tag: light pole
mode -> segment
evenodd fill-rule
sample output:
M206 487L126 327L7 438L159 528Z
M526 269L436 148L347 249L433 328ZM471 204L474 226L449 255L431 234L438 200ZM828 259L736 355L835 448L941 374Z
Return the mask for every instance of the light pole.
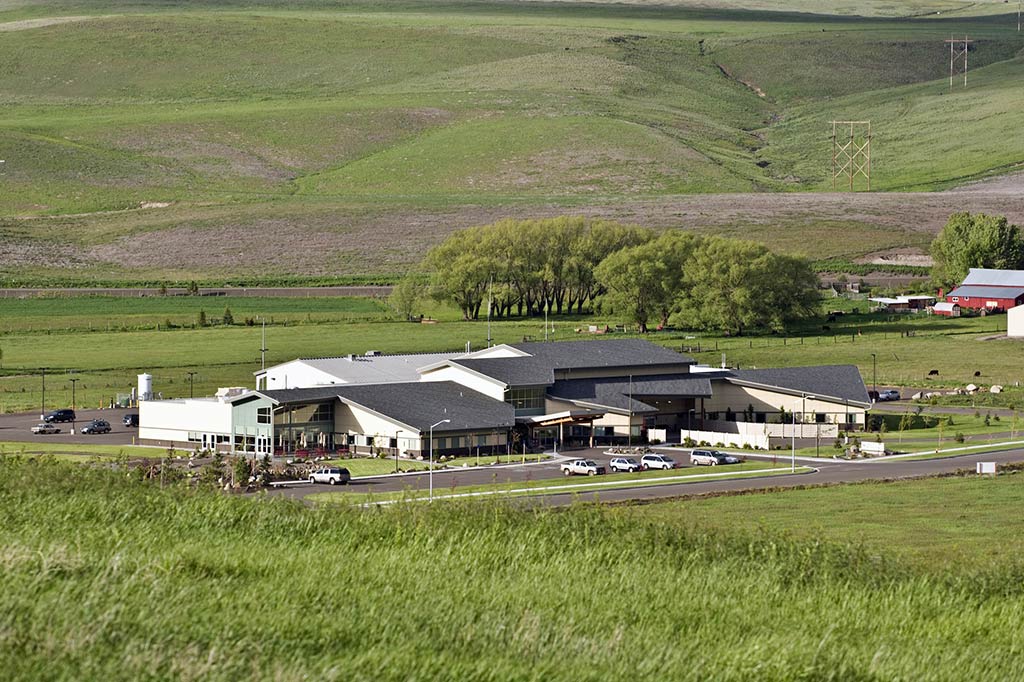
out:
M42 386L41 409L41 414L40 419L45 419L45 377L46 367L41 368L42 380Z
M261 316L262 334L261 349L260 347L261 357L261 370L265 370L265 355L267 350L266 343L265 327L266 321L265 317Z
M796 413L796 407L799 401L794 402L793 410L791 414L791 472L795 474L795 445L796 423L795 415ZM803 395L800 400L804 400Z
M190 386L190 398L194 398L194 393L193 376L198 373L194 371L190 371L186 373L188 375Z
M75 412L76 408L76 384L79 379L74 377L69 380L72 384L72 411L75 416L72 421L72 431L74 434L77 419L76 418L77 416Z
M432 434L433 428L444 423L450 423L451 419L443 419L434 424L429 427L429 472L428 476L429 480L429 499L432 503L433 495L433 441Z
M877 358L876 353L871 353L873 361L873 396L872 403L877 399Z
M400 442L397 435L403 431L397 428L395 438L396 442L395 455L395 466L396 464L395 474L399 473L399 462L400 446Z

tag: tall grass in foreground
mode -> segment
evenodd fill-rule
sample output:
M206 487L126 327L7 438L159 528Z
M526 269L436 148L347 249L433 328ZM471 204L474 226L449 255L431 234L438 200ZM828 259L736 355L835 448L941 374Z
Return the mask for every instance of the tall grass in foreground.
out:
M845 546L672 529L614 509L580 506L561 511L498 504L418 505L377 510L311 509L279 500L234 498L138 483L115 471L0 457L0 571L0 668L7 679L469 679L492 680L719 679L1019 679L1024 673L1020 620L1024 603L1019 566L968 576L914 571Z

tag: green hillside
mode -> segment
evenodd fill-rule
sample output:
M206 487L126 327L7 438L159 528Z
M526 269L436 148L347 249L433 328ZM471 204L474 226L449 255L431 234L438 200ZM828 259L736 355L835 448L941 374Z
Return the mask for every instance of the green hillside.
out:
M1024 91L1019 87L1024 40L1003 3L953 1L830 3L820 1L595 3L255 1L173 2L45 2L2 0L0 12L0 232L10 245L0 266L0 278L209 277L215 268L200 259L167 264L158 256L175 250L168 229L230 244L273 214L278 235L292 235L276 273L301 274L302 244L349 234L365 240L424 210L450 212L428 220L458 226L512 213L611 209L625 200L649 202L628 217L665 225L673 197L705 193L818 191L828 188L829 120L870 117L875 131L875 190L935 190L1024 163L1024 145L1007 144L1005 130L1020 128ZM970 88L947 92L945 38L954 33L975 37ZM343 248L319 254L340 263L345 274L394 271L395 256L348 261ZM220 273L265 265L242 254L218 260ZM396 246L408 254L437 240L428 235ZM309 213L334 215L311 232Z

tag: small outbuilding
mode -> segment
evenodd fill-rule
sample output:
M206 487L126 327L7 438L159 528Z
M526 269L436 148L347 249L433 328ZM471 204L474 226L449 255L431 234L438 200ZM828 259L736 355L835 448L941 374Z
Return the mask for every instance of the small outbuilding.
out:
M1011 308L1007 311L1007 336L1013 338L1019 338L1024 337L1024 305Z
M935 315L951 317L959 317L961 313L961 309L959 304L951 302L940 302L933 305L932 311Z

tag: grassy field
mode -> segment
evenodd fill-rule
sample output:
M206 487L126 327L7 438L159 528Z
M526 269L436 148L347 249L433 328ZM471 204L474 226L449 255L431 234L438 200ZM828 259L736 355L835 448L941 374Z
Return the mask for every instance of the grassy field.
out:
M674 527L704 528L712 532L782 535L802 541L828 538L832 541L862 546L866 551L886 557L898 557L915 566L983 569L1015 562L1022 549L1021 518L1006 513L1024 500L1018 475L994 477L941 478L883 484L865 484L671 502L623 513L645 521L657 520Z
M1 6L0 145L0 234L4 242L0 282L174 281L248 277L396 276L453 228L502 218L587 211L665 227L724 230L757 237L764 229L787 235L786 248L802 251L836 229L816 206L774 198L765 220L765 195L827 189L829 120L870 117L875 123L875 189L942 189L975 177L1012 170L1022 161L1019 147L1004 143L1004 132L1021 124L1021 37L1004 3L943 0L829 3L817 0L596 3L566 2L282 2L40 2L11 0ZM826 257L855 258L878 248L922 245L939 216L903 215L897 230L872 241L867 233L893 230L894 216L830 204L829 220L843 220L851 238L831 241ZM975 40L971 88L946 92L944 38L968 32ZM680 197L711 192L748 192L726 210L679 209Z
M1020 488L1015 479L951 480L793 492L613 509L579 506L561 512L494 503L397 506L392 509L310 509L281 500L239 498L133 482L116 472L55 464L28 465L6 458L0 460L0 547L6 584L0 595L0 660L11 679L55 678L150 679L545 679L550 680L645 679L1014 679L1021 675L1020 649L1019 524ZM939 496L962 503L956 508L932 503Z
M99 407L135 385L138 372L152 372L155 389L168 398L189 395L189 371L195 396L211 394L219 387L253 385L252 373L260 368L261 327L241 325L242 319L264 313L275 322L267 327L268 365L302 357L337 356L374 349L389 353L436 352L486 344L487 323L460 321L457 311L431 304L423 309L438 322L426 325L397 321L378 301L339 299L147 298L141 299L66 299L0 300L0 375L0 410L12 412L40 406L43 368L47 368L46 387L48 407L71 406L72 378L78 378L76 399L79 407ZM649 340L688 353L700 362L718 365L724 352L728 365L746 368L846 363L857 365L870 386L877 368L877 384L938 390L973 384L1002 384L1006 390L998 396L987 393L959 399L976 402L984 414L985 404L1024 406L1024 391L1015 383L1024 381L1024 344L998 336L1005 331L1005 316L950 319L921 316L890 316L863 313L844 315L823 331L819 322L795 329L789 336L727 338L676 331L650 333ZM543 323L535 318L493 322L491 335L497 344L544 339ZM616 324L619 320L598 315L553 318L549 339L562 340L594 338L574 331L592 325ZM192 328L198 310L206 310L211 324L220 318L226 305L231 308L237 324ZM823 303L823 310L843 306L830 300ZM965 358L951 365L942 358ZM927 377L931 368L940 370L937 376ZM78 305L92 314L78 315ZM175 327L166 329L168 317Z

